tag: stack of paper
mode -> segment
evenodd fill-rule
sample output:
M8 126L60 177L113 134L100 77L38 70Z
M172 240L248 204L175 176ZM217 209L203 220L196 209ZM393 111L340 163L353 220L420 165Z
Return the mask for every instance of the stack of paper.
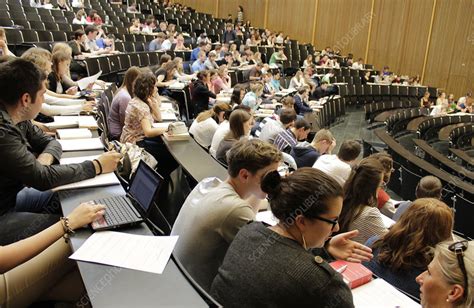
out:
M168 128L170 124L170 122L156 122L152 124L152 127L155 128L159 128L168 129Z
M270 210L265 211L259 212L258 212L256 216L256 221L260 221L272 226L276 225L279 221L273 214Z
M163 135L166 140L169 141L185 141L190 139L190 135L189 133L177 134L173 134L173 135L166 133L163 134Z
M101 141L100 138L90 138L86 139L82 139L64 140L59 140L57 141L61 144L63 152L64 151L74 151L95 150L99 150L104 149L104 146Z
M86 128L94 130L98 130L98 126L97 122L93 116L79 116L78 119L78 124L80 128Z
M136 270L149 272L158 274L162 274L169 260L179 236L154 236L138 235L109 231L95 232L84 243L70 258L76 260L103 264L121 267Z
M72 139L81 139L92 138L92 134L90 130L86 128L71 128L69 129L58 129L57 132L58 137L63 140Z
M161 111L161 116L163 121L177 121L177 118L174 112L169 110L165 110L167 111Z
M354 305L356 307L369 307L378 308L391 307L410 308L421 307L420 305L384 280L380 278L377 278L366 284L352 290Z

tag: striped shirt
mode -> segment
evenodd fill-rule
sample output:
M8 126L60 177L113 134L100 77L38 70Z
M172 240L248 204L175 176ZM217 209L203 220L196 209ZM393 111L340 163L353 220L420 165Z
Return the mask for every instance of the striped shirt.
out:
M349 226L349 231L355 230L355 229L359 230L359 234L355 237L350 239L364 245L366 241L373 236L383 236L388 230L385 226L380 212L377 207L364 206L360 214Z
M297 141L295 136L291 130L289 129L279 133L277 136L274 141L274 145L281 151L289 154L291 150L291 148L297 144Z

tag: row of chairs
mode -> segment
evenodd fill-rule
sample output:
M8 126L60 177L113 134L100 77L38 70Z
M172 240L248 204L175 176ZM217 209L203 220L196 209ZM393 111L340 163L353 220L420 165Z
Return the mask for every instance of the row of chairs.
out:
M441 127L448 125L460 123L470 123L474 122L474 115L451 115L449 116L431 117L422 122L418 125L417 134L419 139L422 139L427 141L436 140L438 136L438 132Z
M390 135L395 136L401 132L405 131L409 122L413 119L422 116L429 115L429 110L426 108L422 108L416 107L418 108L411 108L402 110L390 116L385 122L386 126L386 130Z
M474 124L472 123L466 123L465 125L458 127L457 127L453 130L451 132L449 136L449 141L450 147L461 149L465 150L470 149L474 146L472 144L472 140L474 137Z

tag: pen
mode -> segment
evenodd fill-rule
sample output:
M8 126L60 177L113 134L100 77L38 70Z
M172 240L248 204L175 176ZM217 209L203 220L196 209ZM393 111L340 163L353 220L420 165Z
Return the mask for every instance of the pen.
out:
M336 270L338 273L342 273L347 269L347 265L344 265L342 266Z

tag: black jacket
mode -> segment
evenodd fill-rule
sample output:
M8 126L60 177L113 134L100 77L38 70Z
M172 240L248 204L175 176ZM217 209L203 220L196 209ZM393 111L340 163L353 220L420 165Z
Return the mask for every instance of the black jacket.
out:
M78 164L45 166L41 164L36 160L38 155L44 153L48 153L52 155L57 163L62 155L62 148L58 141L51 137L46 135L36 126L29 121L23 121L14 126L9 115L4 109L0 107L0 163L0 212L0 216L11 210L16 205L16 194L26 186L44 191L58 186L95 177L95 168L92 162L88 161Z
M193 83L192 96L192 101L194 105L197 109L196 110L196 114L203 111L208 109L209 99L210 98L216 98L216 95L208 89L207 85L206 85L200 80L198 80Z
M305 167L312 167L320 155L317 150L313 148L313 147L306 143L302 144L298 144L297 146L293 147L290 153L290 155L294 158L298 168Z

